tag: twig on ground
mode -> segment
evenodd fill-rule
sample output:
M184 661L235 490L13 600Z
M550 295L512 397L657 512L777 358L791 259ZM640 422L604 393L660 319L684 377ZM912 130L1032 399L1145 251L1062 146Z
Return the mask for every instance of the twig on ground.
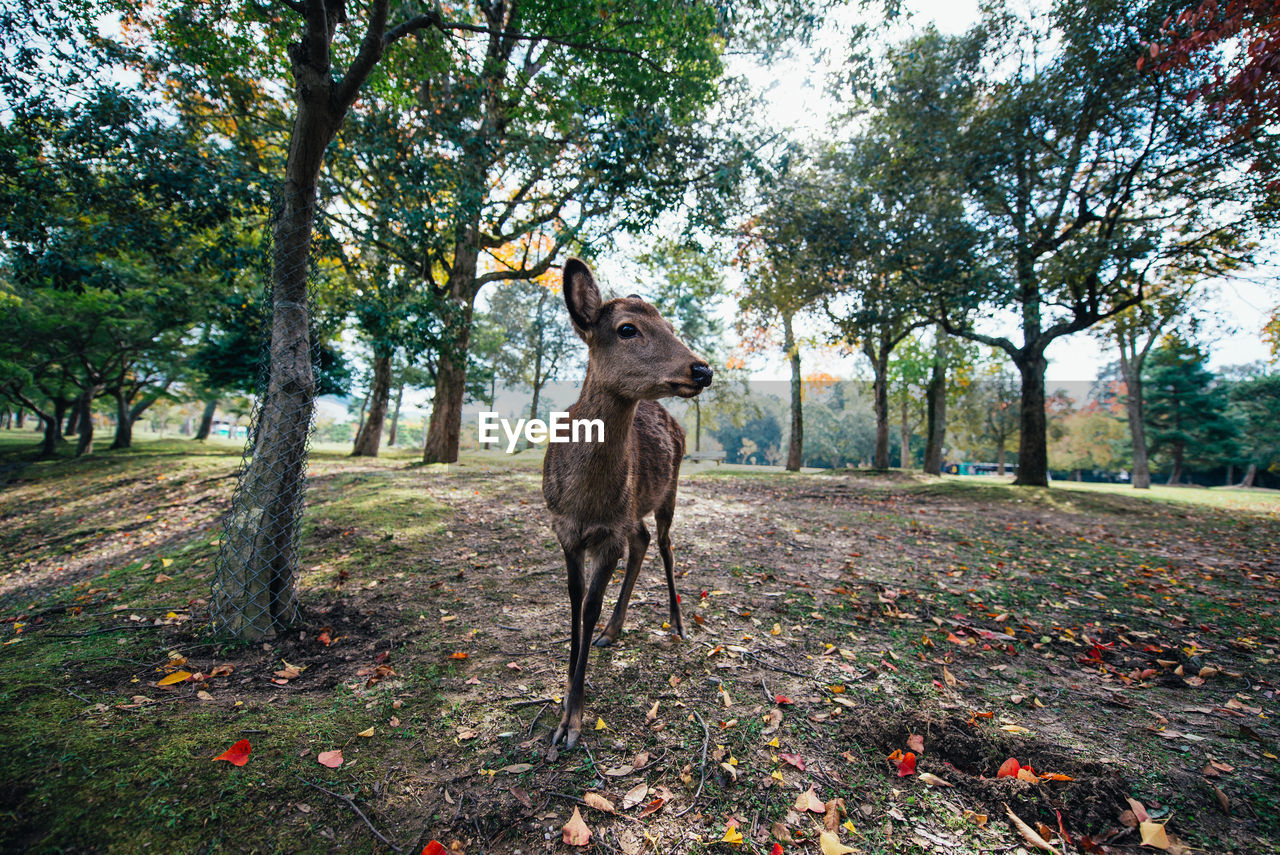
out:
M506 701L510 700L515 702L507 704L510 708L514 709L541 704L545 704L553 702L553 698L542 697L530 700L514 701L514 699L500 699Z
M530 724L526 737L526 739L531 738L537 723L547 708L552 702L549 698L540 708L537 714Z
M394 844L383 835L360 809L351 797L334 792L295 775L296 778L305 784L344 802L360 817L375 836L383 843L396 852L404 851Z
M699 712L695 709L691 708L691 712L695 715L702 726L704 731L704 740L701 754L700 769L700 779L698 787L689 805L681 811L674 814L675 817L679 817L689 812L695 805L703 789L705 782L707 752L709 741L709 730L705 722Z
M68 688L63 687L63 690L70 695L88 704L92 704L93 702L83 696L72 690Z

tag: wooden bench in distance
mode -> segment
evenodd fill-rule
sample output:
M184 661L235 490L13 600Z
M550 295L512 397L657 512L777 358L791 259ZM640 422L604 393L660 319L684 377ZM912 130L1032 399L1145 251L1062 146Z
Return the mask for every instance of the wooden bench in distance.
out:
M712 452L692 452L686 454L684 459L696 463L705 460L714 460L717 466L724 460L726 456L724 451L714 451Z

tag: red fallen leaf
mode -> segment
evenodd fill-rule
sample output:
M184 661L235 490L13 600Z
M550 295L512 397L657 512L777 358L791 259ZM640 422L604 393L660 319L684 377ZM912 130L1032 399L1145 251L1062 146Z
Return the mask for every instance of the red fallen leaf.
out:
M656 798L646 805L639 815L642 818L658 811L665 803L665 799L661 798Z
M702 590L700 596L701 599L706 599L709 595L708 596L708 591L704 590Z
M780 843L775 843L771 850L770 855L783 855L783 848Z
M344 763L341 749L336 749L331 751L321 752L317 757L317 762L321 765L331 768L338 768Z
M325 629L318 634L317 638L323 645L328 646L331 644L332 638L329 630Z
M215 761L226 761L236 766L240 767L246 764L251 752L251 746L249 740L245 739L241 739L235 743L227 750L222 754L212 759Z
M916 757L914 753L908 752L903 757L898 766L898 773L899 777L909 776L915 773L916 769Z
M445 855L446 851L445 847L440 843L433 839L424 847L420 855Z
M805 763L801 755L797 754L780 753L779 755L780 759L802 771L806 771Z
M388 660L389 656L389 651L385 651L378 653L375 657L375 662L380 664L384 663Z
M923 736L918 734L910 734L907 740L907 747L916 753L924 753L924 743Z
M789 705L794 703L791 699L783 695L779 694L775 696L775 703L781 705Z
M997 778L1008 777L1017 777L1021 767L1018 761L1014 758L1009 758L1002 764L997 773Z

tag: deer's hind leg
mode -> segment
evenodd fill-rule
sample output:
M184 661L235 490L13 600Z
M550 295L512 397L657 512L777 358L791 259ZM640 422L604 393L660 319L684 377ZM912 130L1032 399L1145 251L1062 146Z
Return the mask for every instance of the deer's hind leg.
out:
M684 631L678 594L676 590L674 575L674 557L671 543L670 530L674 515L675 503L674 490L672 494L655 512L655 518L659 551L664 567L669 595L670 623L672 634L684 639Z
M606 647L616 641L622 630L630 597L646 555L651 536L643 521L637 521L635 529L628 538L628 556L626 572L622 587L613 612L608 622L594 643L598 647Z

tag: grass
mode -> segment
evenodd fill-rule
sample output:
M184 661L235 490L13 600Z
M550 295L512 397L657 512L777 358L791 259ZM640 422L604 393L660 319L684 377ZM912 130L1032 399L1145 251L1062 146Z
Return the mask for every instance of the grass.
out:
M650 556L619 644L593 655L589 676L587 748L546 759L540 738L554 722L566 651L562 568L541 510L539 453L467 452L457 466L422 466L414 449L355 460L336 447L313 450L301 556L305 625L265 646L230 642L209 632L206 603L225 509L239 462L238 444L142 439L133 450L26 463L36 435L0 432L0 546L9 560L0 575L0 846L7 851L386 852L370 825L407 853L434 836L465 851L544 851L581 795L593 789L616 802L640 782L670 801L642 820L582 811L602 851L639 851L647 833L666 852L723 852L726 826L737 823L746 839L741 851L769 852L775 822L787 828L787 851L813 851L821 816L797 817L795 798L811 786L855 826L838 834L862 852L987 852L1020 844L1001 807L1053 827L1057 808L1072 834L1107 839L1129 795L1170 820L1169 832L1205 852L1271 852L1279 845L1274 684L1280 680L1280 501L1270 492L1058 483L1048 490L1024 490L993 479L763 472L702 465L686 471L674 535L688 641L667 637L665 585ZM939 791L895 774L884 758L914 732L925 738L919 767L956 785ZM1008 755L1077 780L1033 785L991 778ZM211 760L241 737L254 746L243 769ZM203 675L168 689L155 684L176 667ZM336 770L317 764L318 753L339 748L346 762ZM700 763L703 731L694 711L708 724L708 762ZM1110 841L1114 852L1136 851L1124 834ZM1231 770L1208 776L1211 761Z

